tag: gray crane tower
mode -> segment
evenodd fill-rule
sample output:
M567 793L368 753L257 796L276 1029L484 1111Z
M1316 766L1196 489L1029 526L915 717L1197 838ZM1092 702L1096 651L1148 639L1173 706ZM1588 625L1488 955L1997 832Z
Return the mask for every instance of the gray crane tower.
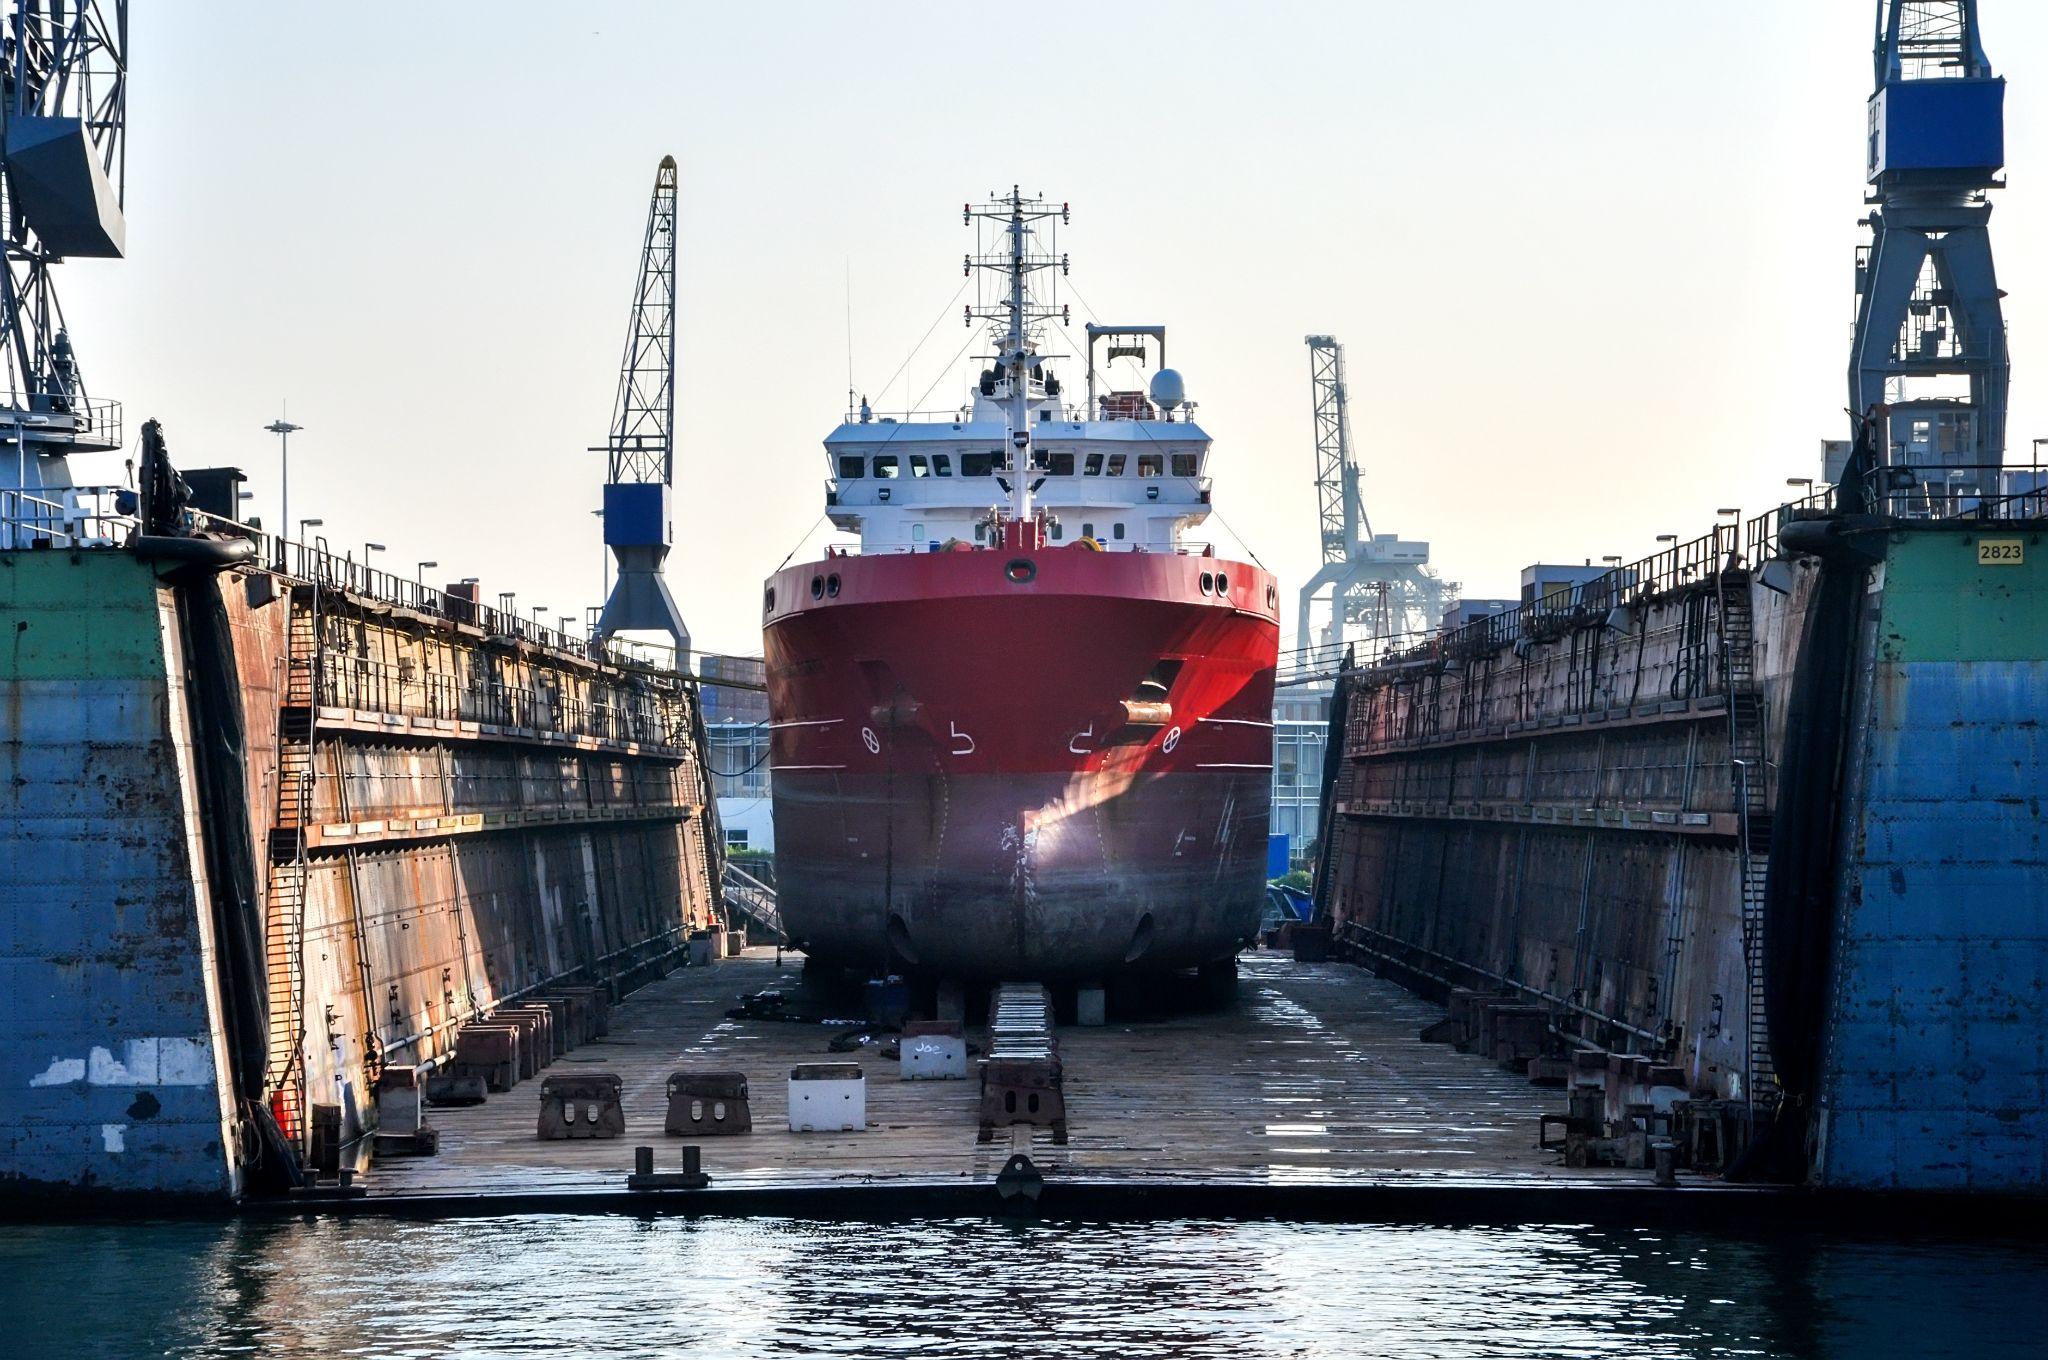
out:
M2004 80L1993 75L1981 43L1974 0L1879 0L1876 17L1875 88L1868 104L1867 172L1872 240L1857 255L1858 302L1849 379L1852 413L1861 417L1880 404L1889 407L1883 447L1895 490L1921 483L1931 496L1971 494L1995 485L2005 446L2009 358L1988 230L1988 191L2001 186Z
M664 157L659 166L651 199L610 438L601 450L608 455L608 475L603 497L604 538L617 563L617 578L600 616L595 635L600 642L622 631L666 631L675 640L677 669L689 670L690 635L663 577L663 564L673 542L672 517L675 389L676 239L677 171L674 157Z
M1347 641L1363 641L1365 658L1390 645L1431 631L1441 623L1448 585L1429 567L1429 544L1373 532L1362 501L1362 471L1351 443L1342 345L1327 334L1305 337L1310 352L1322 566L1300 591L1296 645L1309 657L1340 656ZM1316 600L1328 592L1328 615L1320 633L1311 630Z
M119 403L89 398L53 284L51 268L63 258L119 258L125 251L124 220L127 0L6 0L0 10L0 209L5 221L5 269L0 271L0 350L5 353L6 389L0 399L0 467L0 486L61 499L57 490L72 486L68 455L123 446Z

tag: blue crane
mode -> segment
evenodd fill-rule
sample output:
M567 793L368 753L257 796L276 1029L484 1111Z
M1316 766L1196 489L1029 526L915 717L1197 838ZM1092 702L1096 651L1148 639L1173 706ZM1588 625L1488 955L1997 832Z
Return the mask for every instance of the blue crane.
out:
M2009 357L1988 229L1989 191L2002 186L2004 79L1994 75L1981 43L1975 0L1879 0L1867 147L1871 242L1857 254L1857 319L1848 377L1852 413L1859 418L1886 407L1880 448L1895 487L1922 483L1938 495L1973 494L1995 483L2005 448Z

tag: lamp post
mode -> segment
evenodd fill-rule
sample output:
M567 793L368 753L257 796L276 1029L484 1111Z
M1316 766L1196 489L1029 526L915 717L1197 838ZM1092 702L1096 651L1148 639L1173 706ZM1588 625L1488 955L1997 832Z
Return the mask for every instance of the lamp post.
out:
M267 431L278 435L280 442L280 524L290 524L288 486L288 435L304 428L281 417L263 428Z
M307 529L315 527L324 527L324 520L320 518L306 518L298 521L298 526L301 543L305 541Z

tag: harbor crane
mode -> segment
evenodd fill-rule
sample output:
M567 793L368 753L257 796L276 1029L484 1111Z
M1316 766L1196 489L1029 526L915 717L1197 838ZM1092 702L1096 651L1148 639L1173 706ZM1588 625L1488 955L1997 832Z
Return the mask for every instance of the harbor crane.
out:
M1894 475L1941 488L1940 495L1973 494L1993 483L2005 449L2009 357L1988 229L1990 189L2002 187L2004 79L1994 75L1982 47L1975 0L1877 0L1873 89L1868 105L1867 176L1871 240L1856 257L1857 311L1848 377L1852 416L1860 419L1885 406L1879 449Z
M1370 657L1400 638L1424 635L1441 623L1448 586L1429 566L1429 544L1388 534L1374 535L1362 499L1362 470L1351 440L1342 344L1329 335L1306 336L1311 363L1316 471L1322 565L1299 594L1297 646L1334 656L1350 641L1364 641L1363 655ZM1311 628L1317 600L1328 593L1327 617L1319 634Z
M599 450L609 457L603 500L604 539L617 564L616 579L596 625L595 641L601 642L622 631L666 631L674 639L677 669L689 670L690 635L664 578L663 565L673 541L673 489L677 216L677 167L673 156L665 156L659 165L651 198L610 437Z
M0 459L0 486L31 492L72 486L67 455L123 447L120 404L89 397L53 283L53 266L65 258L119 258L126 252L124 218L127 43L127 0L6 0L0 7L0 191L4 198L4 269L0 269L0 353L4 353L5 390L0 392L0 441L12 446Z

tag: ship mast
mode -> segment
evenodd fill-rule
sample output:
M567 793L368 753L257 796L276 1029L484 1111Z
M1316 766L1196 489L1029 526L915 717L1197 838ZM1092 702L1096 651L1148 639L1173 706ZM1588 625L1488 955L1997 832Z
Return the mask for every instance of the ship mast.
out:
M1002 279L1001 293L964 311L967 326L981 320L993 323L997 370L1007 385L1004 403L1010 424L1003 485L1009 494L1009 518L1021 524L1032 519L1033 464L1030 414L1038 356L1036 339L1044 322L1056 319L1065 324L1069 319L1067 308L1031 296L1030 275L1056 266L1063 275L1068 269L1068 258L1039 248L1036 224L1056 216L1063 224L1071 220L1068 205L1024 197L1014 184L1011 194L988 203L963 205L963 223L971 225L978 219L996 226L998 247L966 256L962 267L969 276L978 268ZM1039 397L1048 395L1040 384Z

